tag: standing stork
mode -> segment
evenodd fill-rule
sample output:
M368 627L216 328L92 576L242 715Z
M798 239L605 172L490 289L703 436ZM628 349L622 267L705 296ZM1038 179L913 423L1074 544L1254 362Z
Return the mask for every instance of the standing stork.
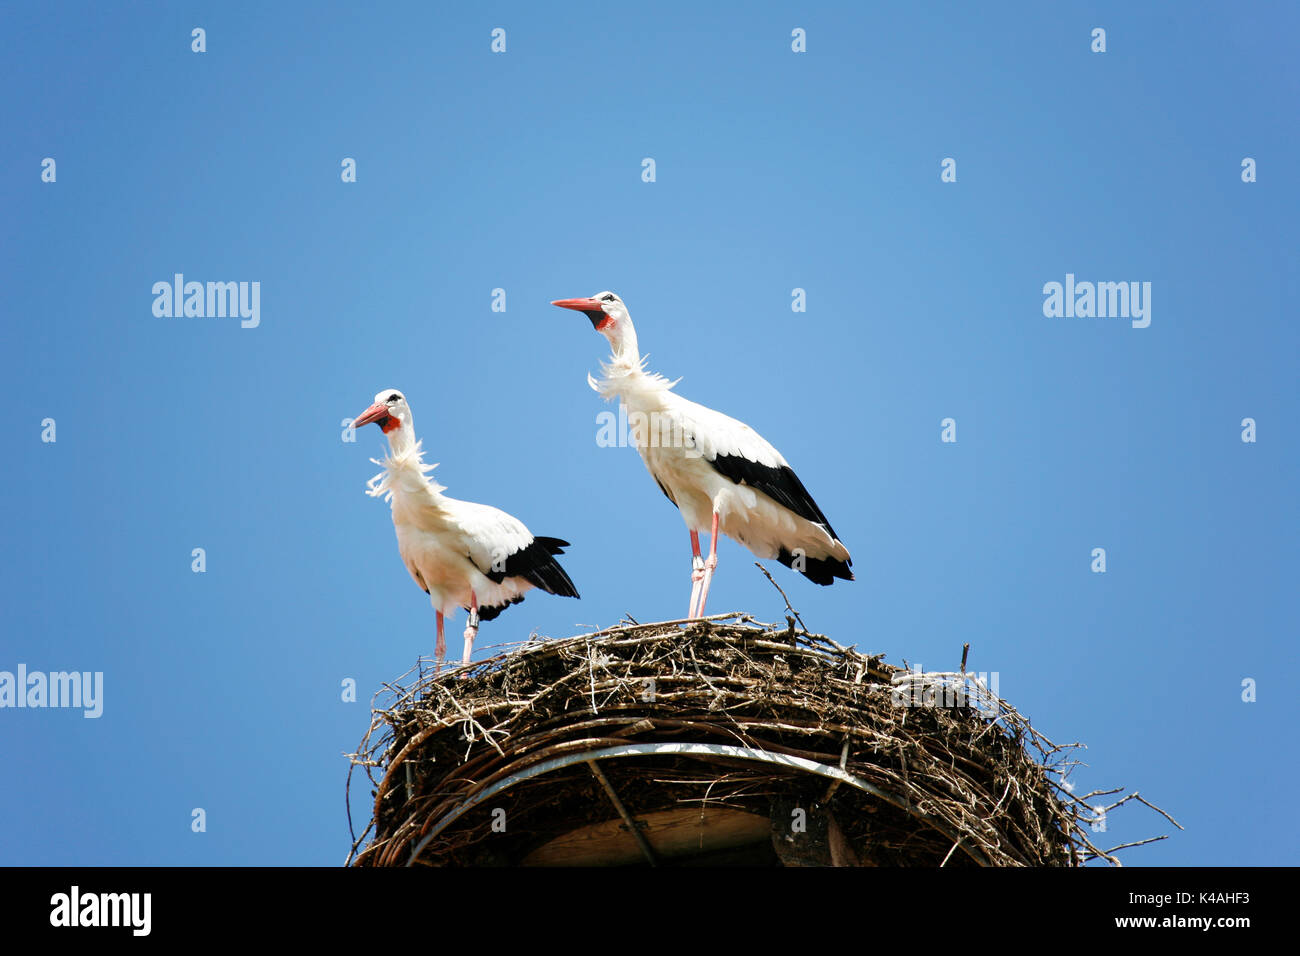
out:
M630 315L621 298L608 291L591 297L557 300L552 305L583 312L611 345L612 361L602 364L603 377L599 381L588 375L589 385L608 400L617 397L626 406L634 440L646 466L668 499L679 508L690 534L692 550L692 591L688 617L702 617L717 561L717 536L720 531L742 544L759 558L774 558L820 585L830 585L835 578L853 580L850 556L823 513L782 455L747 424L673 393L675 383L646 370ZM708 559L702 558L698 533L707 528L711 534Z
M560 596L579 597L574 584L555 558L569 543L559 539L532 535L520 520L494 507L442 496L443 487L425 475L437 466L423 463L421 444L415 439L410 408L402 392L387 388L376 395L373 404L354 420L354 428L376 422L387 438L390 452L384 461L373 460L385 470L368 481L368 495L389 499L402 560L413 579L429 596L436 613L436 667L439 672L445 656L444 617L460 606L469 612L462 663L468 665L480 621L492 620L510 605L523 601L525 592L535 587Z

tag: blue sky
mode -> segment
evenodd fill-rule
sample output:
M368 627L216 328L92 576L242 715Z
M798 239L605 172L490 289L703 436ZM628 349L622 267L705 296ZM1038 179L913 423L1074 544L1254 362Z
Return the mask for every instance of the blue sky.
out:
M0 15L0 208L3 212L5 496L0 669L103 671L105 712L0 709L0 741L11 764L0 783L0 864L340 864L350 846L342 802L346 759L366 728L370 694L433 650L434 614L400 564L387 507L362 493L383 443L376 428L345 444L341 426L385 386L401 388L448 494L494 504L573 545L563 562L584 596L579 602L538 594L482 628L480 646L683 614L689 594L688 534L632 450L595 444L600 401L584 381L608 350L583 317L547 303L611 288L627 301L652 368L681 381L680 393L748 421L785 453L852 551L857 581L823 589L770 565L810 627L888 659L950 670L969 640L972 669L998 672L1000 692L1052 738L1088 743L1078 790L1128 785L1172 812L1188 830L1127 855L1128 864L1294 864L1294 693L1297 545L1296 121L1295 6L1287 4L876 5L655 3L431 9L429 5L7 5ZM260 320L155 317L151 287L179 272L191 280L260 282ZM1151 282L1151 322L1043 316L1043 285L1077 280ZM709 607L780 619L783 604L740 546L724 541ZM1111 816L1111 845L1172 829L1140 806ZM344 678L357 680L359 703L339 700ZM791 52L793 28L807 30L807 53ZM357 182L340 181L343 158L357 160ZM958 441L940 442L940 420L952 417ZM192 28L206 29L206 53L191 52ZM791 312L792 289L806 289L807 312ZM192 809L206 811L207 833L191 832ZM1093 28L1106 29L1106 53L1091 52ZM506 29L506 53L490 52L495 27ZM943 159L955 159L957 182L940 182ZM491 312L492 289L506 289L506 312ZM1242 158L1256 160L1257 182L1242 182ZM1241 441L1243 418L1256 420L1257 442Z

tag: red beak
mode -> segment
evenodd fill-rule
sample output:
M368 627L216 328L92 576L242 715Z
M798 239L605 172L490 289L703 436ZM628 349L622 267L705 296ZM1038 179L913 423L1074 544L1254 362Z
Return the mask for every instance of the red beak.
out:
M369 407L359 416L353 421L353 427L358 428L367 424L380 420L388 415L388 407L384 404L376 403Z
M592 311L603 312L601 305L596 299L590 298L575 298L569 299L554 300L551 304L556 306L584 312Z
M583 312L589 319L596 330L601 331L607 327L609 323L613 321L604 310L600 301L594 298L576 298L572 299L553 300L552 304L556 306Z

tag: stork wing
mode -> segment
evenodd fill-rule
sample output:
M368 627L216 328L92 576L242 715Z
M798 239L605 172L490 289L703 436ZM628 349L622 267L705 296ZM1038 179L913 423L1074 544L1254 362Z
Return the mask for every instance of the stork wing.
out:
M681 418L684 440L700 454L717 472L730 480L758 490L804 519L822 525L834 540L839 540L829 522L806 488L778 450L748 425L722 413L674 395L681 403L677 411Z
M519 577L552 594L575 597L579 596L573 583L553 555L561 554L569 542L547 537L534 537L520 520L499 509L486 505L443 498L444 506L449 505L452 517L464 533L468 546L468 556L485 576L498 584L508 577Z

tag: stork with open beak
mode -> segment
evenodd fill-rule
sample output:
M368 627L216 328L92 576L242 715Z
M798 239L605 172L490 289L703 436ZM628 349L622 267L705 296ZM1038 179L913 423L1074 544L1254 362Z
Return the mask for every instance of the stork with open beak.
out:
M688 618L702 617L717 561L718 531L741 543L759 558L774 558L820 585L853 579L850 555L813 499L782 455L747 424L677 395L672 389L676 383L646 371L628 309L618 296L607 290L591 297L552 301L553 305L583 313L611 345L612 360L602 365L603 376L599 381L588 375L589 385L608 400L617 397L627 408L632 437L647 467L668 499L679 508L690 534L692 550L692 589ZM707 529L711 535L708 559L701 556L699 533Z
M389 454L381 463L385 470L368 481L368 494L389 499L402 561L413 579L429 596L436 613L436 665L439 672L445 656L444 617L460 607L469 612L462 662L468 665L480 621L492 620L510 605L523 601L525 593L535 587L553 594L578 598L577 589L555 558L569 543L556 538L533 536L521 521L495 507L444 497L443 488L425 474L437 466L423 463L421 444L415 438L409 403L400 391L387 388L376 395L373 403L352 422L355 429L375 422L388 439Z

